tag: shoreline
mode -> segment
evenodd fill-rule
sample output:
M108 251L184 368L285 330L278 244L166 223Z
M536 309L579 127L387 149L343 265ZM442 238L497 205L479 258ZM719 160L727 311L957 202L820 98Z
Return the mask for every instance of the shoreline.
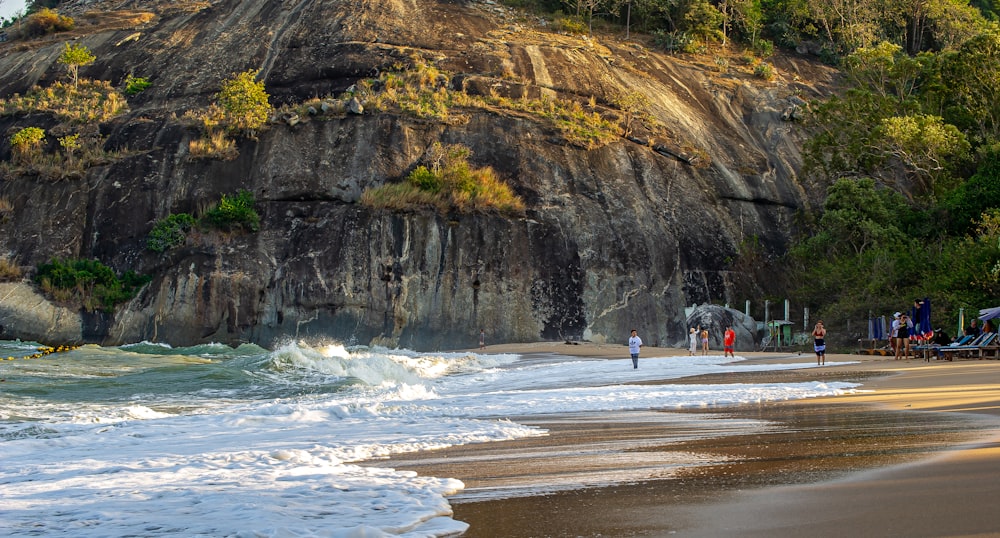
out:
M826 361L846 364L772 372L755 372L744 380L753 383L856 379L864 393L706 410L683 410L692 414L724 413L793 425L793 431L753 436L745 433L702 440L666 442L659 452L634 448L629 442L656 446L665 431L631 413L629 417L552 417L536 421L551 435L531 440L473 445L391 459L390 466L466 481L473 490L501 469L509 473L513 462L528 473L606 473L649 462L650 454L682 452L724 454L732 460L692 467L675 476L626 479L597 487L578 487L531 496L481 500L465 493L451 499L456 518L472 525L464 536L785 536L897 535L932 536L993 533L1000 528L1000 514L994 515L992 502L1000 487L1000 403L1000 361L895 361L891 357L833 354ZM535 359L554 355L596 359L619 359L631 366L626 346L605 344L528 343L489 346L473 352L514 353ZM747 363L798 363L816 360L810 353L737 352ZM641 357L688 357L687 349L644 347ZM740 375L723 378L670 380L666 383L737 382ZM576 452L586 452L595 445L603 449L576 459ZM880 449L866 450L873 441Z

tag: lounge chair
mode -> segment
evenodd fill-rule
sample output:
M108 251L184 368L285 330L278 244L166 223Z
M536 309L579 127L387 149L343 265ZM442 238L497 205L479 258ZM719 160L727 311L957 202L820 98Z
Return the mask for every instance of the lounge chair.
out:
M954 342L944 345L933 343L925 344L921 344L914 346L910 349L918 353L922 352L925 361L929 361L932 354L936 355L938 359L942 358L940 350L944 348L968 345L972 342L975 337L972 335L964 335Z
M946 346L942 346L939 350L943 358L950 361L956 358L981 358L982 349L987 346L993 343L996 338L997 334L992 332L982 334L967 345Z
M979 353L979 359L1000 359L1000 334L998 334L990 343L980 346Z

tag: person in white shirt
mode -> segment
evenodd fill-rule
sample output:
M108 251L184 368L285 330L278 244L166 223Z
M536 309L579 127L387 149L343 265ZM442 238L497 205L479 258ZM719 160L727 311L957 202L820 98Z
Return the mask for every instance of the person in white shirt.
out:
M628 341L629 349L634 368L637 369L640 349L643 346L642 341L637 334L637 330L633 329L630 337Z

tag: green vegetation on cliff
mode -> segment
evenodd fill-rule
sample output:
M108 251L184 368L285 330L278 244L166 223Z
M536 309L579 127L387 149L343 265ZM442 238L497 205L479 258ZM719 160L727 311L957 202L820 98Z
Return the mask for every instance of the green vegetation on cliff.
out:
M163 252L171 248L175 248L184 244L186 240L188 231L197 223L194 217L187 213L180 213L178 214L172 214L165 218L158 221L150 232L147 238L147 248L155 252Z
M413 170L404 182L367 190L362 194L361 203L370 207L399 210L426 207L436 208L441 214L451 211L468 212L485 212L494 211L511 216L522 214L524 210L523 201L505 184L498 177L491 167L472 168L467 161L472 152L466 147L461 145L444 146L438 143L431 148L427 157L430 168L422 165Z
M362 80L357 93L371 107L383 111L396 109L419 118L450 122L462 122L468 118L461 113L462 109L495 109L528 113L542 121L549 122L559 130L568 143L588 149L595 149L619 138L623 130L618 123L620 113L608 109L609 117L602 116L593 102L587 111L579 101L545 96L535 99L523 95L519 98L504 97L495 92L485 95L471 95L464 91L451 89L452 74L442 71L415 55L411 67L384 73L377 79Z
M86 124L107 121L127 111L127 100L107 81L80 80L78 85L57 82L45 88L34 88L23 96L16 95L0 101L0 111L5 115L23 115L40 112L49 113L63 121L79 124Z
M55 260L38 266L35 280L43 292L55 301L70 305L79 306L90 311L101 310L112 312L117 304L127 301L133 298L141 287L150 281L150 277L127 271L120 277L109 267L95 260L73 259L75 260Z
M45 138L45 131L37 127L26 127L19 130L11 136L10 141L14 159L19 162L26 163L34 161L41 153L41 146L42 142Z
M218 203L206 212L202 220L208 225L223 230L243 230L253 232L259 231L259 215L255 209L255 198L252 193L246 190L240 190L234 195L223 195Z
M146 239L147 248L155 252L161 252L184 245L191 230L197 226L230 232L239 231L257 232L260 227L260 217L254 206L256 202L252 192L241 190L233 195L222 195L220 201L207 210L199 220L187 213L172 214L156 222Z
M885 42L857 49L843 61L849 85L843 94L816 105L808 124L815 134L806 147L806 176L831 185L824 209L815 216L815 225L804 228L804 239L791 254L796 296L831 320L864 319L870 310L879 313L903 307L917 297L931 297L937 320L956 319L960 308L970 310L1000 304L1000 239L996 227L996 208L1000 207L1000 169L1000 105L994 97L1000 93L1000 29L990 24L979 33L945 50L907 54L901 45Z

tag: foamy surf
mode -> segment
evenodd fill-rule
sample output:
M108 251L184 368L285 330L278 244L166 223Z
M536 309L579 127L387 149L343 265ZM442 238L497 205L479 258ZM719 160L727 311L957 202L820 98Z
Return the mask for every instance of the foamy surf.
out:
M386 536L435 537L461 534L466 524L453 520L447 498L464 488L460 481L447 477L423 477L386 468L355 465L401 453L543 435L545 431L518 423L518 418L550 413L607 412L730 404L822 396L853 391L853 383L818 383L739 385L646 385L633 382L732 370L738 366L722 357L644 358L639 371L623 367L624 361L519 362L516 355L492 356L469 353L431 353L296 342L269 351L250 345L235 349L216 344L175 349L150 342L110 349L91 346L34 360L3 361L0 373L0 477L0 534L15 536ZM1 353L30 353L31 345L5 342Z

